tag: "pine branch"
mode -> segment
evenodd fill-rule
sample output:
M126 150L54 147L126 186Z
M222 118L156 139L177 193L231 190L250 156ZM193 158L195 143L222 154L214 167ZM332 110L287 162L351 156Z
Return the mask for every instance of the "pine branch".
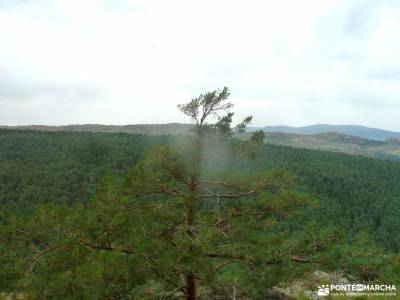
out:
M234 261L242 261L253 265L257 263L255 260L248 256L242 255L235 255L223 254L213 253L209 253L204 256L207 257L211 258L224 259ZM304 257L298 255L294 255L290 257L290 261L301 263L310 263L310 260ZM283 260L272 261L262 260L261 262L264 264L272 265L277 264L279 264L283 262Z
M46 254L47 253L60 247L61 246L51 246L41 251L34 256L31 261L29 269L29 273L32 273L34 270L40 258Z

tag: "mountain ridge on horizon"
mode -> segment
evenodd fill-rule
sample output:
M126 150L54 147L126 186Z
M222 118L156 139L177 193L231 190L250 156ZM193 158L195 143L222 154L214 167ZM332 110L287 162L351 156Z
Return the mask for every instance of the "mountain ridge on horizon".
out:
M172 122L161 124L133 124L119 125L97 124L81 124L59 125L18 125L12 126L4 125L0 125L0 128L13 129L40 130L47 131L65 131L116 132L137 133L157 135L158 134L187 134L194 124ZM382 141L393 139L400 139L400 132L358 125L340 125L324 124L322 123L303 126L273 125L275 126L251 126L247 128L249 132L261 129L266 132L277 133L288 133L304 135L314 135L333 132L367 139Z
M265 131L266 137L265 141L272 144L326 151L343 152L343 153L354 154L378 158L383 158L400 161L400 133L377 129L370 129L366 127L351 125L344 126L345 132L336 132L335 125L324 126L318 125L311 125L313 132L303 130L304 127L275 126L257 127L249 127L247 133L239 134L238 138L246 139L250 137L251 132L261 129ZM11 130L22 130L58 132L72 132L107 133L116 134L120 133L127 134L160 135L187 135L193 127L193 124L173 123L166 124L147 124L125 125L104 125L96 124L52 126L42 125L18 126L0 126L0 129ZM294 129L298 132L289 132ZM309 129L310 125L304 128ZM369 133L367 138L364 136Z
M311 124L313 125L301 126L293 126L279 125L273 126L255 127L251 127L252 130L256 129L257 130L261 129L266 132L270 132L289 133L305 135L313 135L332 132L369 139L382 141L393 138L397 139L400 138L400 132L387 130L383 129L370 127L359 125L342 125L320 124Z

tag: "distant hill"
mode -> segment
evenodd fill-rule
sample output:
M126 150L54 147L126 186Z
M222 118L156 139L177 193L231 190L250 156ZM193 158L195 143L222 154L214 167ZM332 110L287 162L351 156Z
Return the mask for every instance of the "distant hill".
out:
M113 125L87 124L56 126L38 125L12 126L0 126L0 128L33 130L46 131L64 131L107 132L118 132L138 134L158 135L167 134L187 134L193 126L192 124L172 123L165 124L145 124L123 125ZM266 132L283 133L288 133L304 135L313 135L327 133L336 133L368 139L380 141L388 140L397 142L400 141L400 132L389 131L380 129L354 125L339 125L318 124L302 127L280 126L252 127L248 127L249 132L261 129Z
M314 126L298 127L276 126L263 128L266 132L266 142L277 145L283 145L300 148L340 152L365 156L395 160L400 160L400 133L358 126L312 125ZM184 135L189 133L193 125L189 124L173 123L167 124L149 124L127 125L120 126L116 125L107 125L91 124L77 125L55 126L34 125L24 126L0 126L0 128L23 130L50 131L55 132L91 132L120 133L139 134L156 136L157 135ZM346 130L354 134L346 134L333 132L336 127L344 131ZM248 138L251 131L258 129L255 127L250 127L249 132L239 136L243 138ZM363 132L367 134L373 138L367 138L356 136ZM303 133L291 133L291 130L296 131L300 131Z
M383 141L390 138L400 138L400 132L387 131L382 129L372 128L362 126L350 125L335 125L321 124L312 125L301 127L279 126L269 126L257 128L251 128L252 130L257 129L261 129L266 132L271 132L290 133L306 135L312 135L331 132L334 132L363 138L376 140Z
M138 134L153 135L166 135L187 134L193 126L189 124L171 123L166 124L147 124L125 125L111 125L91 124L73 125L57 126L37 125L15 126L0 126L0 128L9 129L27 130L48 131L57 131L90 132L97 132L120 133Z
M400 161L400 140L394 139L386 141L381 141L368 139L331 132L312 135L305 135L288 133L270 132L266 132L266 142L272 144L289 146L297 148L302 148L327 151L340 152L357 155L361 155L378 158L396 160ZM246 133L245 138L250 137L250 133Z

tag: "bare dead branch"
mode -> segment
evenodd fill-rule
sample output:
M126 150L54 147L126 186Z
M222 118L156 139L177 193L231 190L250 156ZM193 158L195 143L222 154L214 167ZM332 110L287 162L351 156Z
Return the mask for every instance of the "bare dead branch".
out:
M177 197L185 197L185 194L181 193L181 192L174 189L171 189L167 187L164 185L160 185L156 186L153 187L153 186L145 188L144 187L143 194L147 195L162 194L166 194L170 196Z
M212 258L223 259L233 261L241 261L252 264L252 265L256 263L255 260L248 256L242 255L235 255L223 254L213 253L209 253L204 256L206 257ZM304 257L298 255L294 255L290 257L291 261L299 263L310 263L310 260ZM265 260L261 260L262 263L270 265L279 264L283 262L282 260L270 261Z
M297 255L293 255L291 258L291 261L301 263L310 263L310 260L308 258Z
M219 193L209 194L211 193L204 195L204 194L199 197L201 198L216 198L231 199L235 199L242 198L248 196L254 195L257 191L256 190L252 190L250 191L238 194L217 194Z
M217 186L232 187L237 187L239 185L244 183L244 181L235 181L237 182L231 181L233 182L228 181L224 182L218 181L200 181L200 184L203 185Z
M113 246L109 246L97 245L90 242L82 241L78 242L82 245L92 249L109 251L113 251L128 254L137 254L137 253L129 249L120 248Z

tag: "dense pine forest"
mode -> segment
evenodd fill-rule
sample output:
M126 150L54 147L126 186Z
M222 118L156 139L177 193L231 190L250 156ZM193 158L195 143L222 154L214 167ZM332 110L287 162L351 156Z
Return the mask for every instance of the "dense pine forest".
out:
M335 271L340 270L362 282L381 282L400 283L400 184L400 163L339 153L300 149L263 143L263 134L257 131L248 142L235 139L230 128L233 114L229 113L212 125L203 123L194 112L193 105L203 106L203 113L220 105L222 111L231 107L224 102L229 94L225 89L203 95L180 107L181 111L199 122L191 136L153 136L107 133L42 132L1 129L0 137L0 291L4 293L19 293L33 299L172 299L182 297L194 299L231 299L233 293L237 299L264 299L267 289L284 282L288 282L314 270ZM249 117L235 129L241 131L251 121Z
M70 205L77 202L86 203L93 197L96 187L104 176L112 176L121 180L143 155L144 151L156 145L172 143L178 137L170 136L153 136L122 134L92 133L69 133L61 132L55 133L32 131L0 130L0 184L0 201L2 210L6 212L12 211L29 212L40 204L51 203ZM303 189L319 200L318 217L325 223L333 222L343 224L351 233L366 230L372 234L379 243L388 250L400 251L400 218L400 164L395 162L344 154L271 145L267 143L256 159L243 165L238 162L230 162L232 168L240 168L250 173L255 170L272 169L286 170L296 175Z

